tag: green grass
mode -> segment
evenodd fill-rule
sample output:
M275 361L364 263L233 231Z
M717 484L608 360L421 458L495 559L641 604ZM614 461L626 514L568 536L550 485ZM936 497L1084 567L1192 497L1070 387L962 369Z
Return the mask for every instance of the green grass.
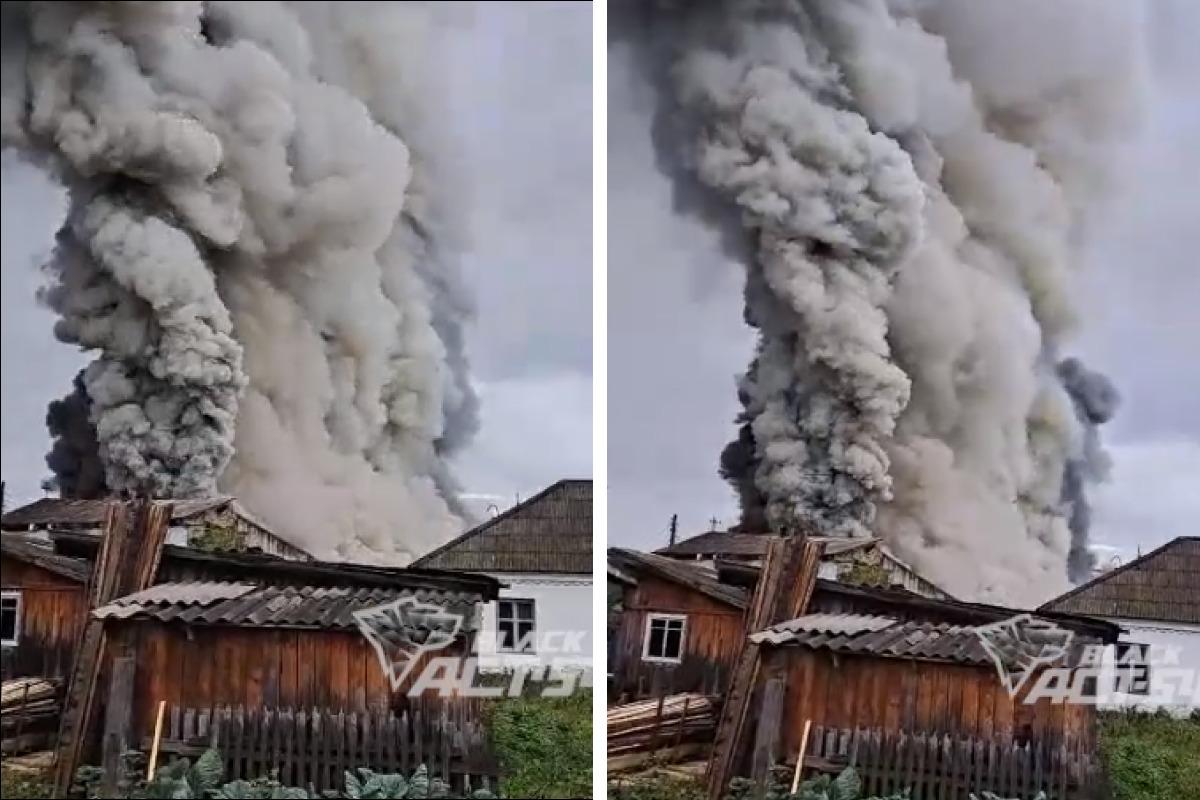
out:
M1200 798L1200 714L1193 714L1190 718L1175 719L1163 714L1106 713L1100 716L1100 747L1112 788L1114 800L1173 800L1187 798Z
M631 777L617 777L609 780L607 796L611 800L701 800L705 795L703 783L699 777L687 777L663 771L654 770Z
M517 698L501 701L492 712L491 721L492 736L504 775L501 786L504 796L514 798L564 798L591 798L592 780L592 694L588 689L564 698Z

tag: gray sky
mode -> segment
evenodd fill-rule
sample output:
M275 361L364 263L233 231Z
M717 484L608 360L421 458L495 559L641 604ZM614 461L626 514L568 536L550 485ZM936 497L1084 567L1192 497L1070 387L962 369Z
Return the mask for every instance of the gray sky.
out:
M1200 337L1200 318L1195 309L1200 296L1200 200L1196 183L1200 160L1200 2L1161 0L1152 7L1153 91L1144 129L1122 156L1127 186L1096 222L1085 279L1084 330L1076 349L1092 366L1110 374L1122 392L1125 404L1103 434L1115 463L1111 480L1095 493L1094 540L1128 555L1184 534L1194 535L1200 514L1200 380L1196 350ZM668 184L654 169L648 128L649 98L635 80L619 47L609 51L609 514L611 543L648 549L665 544L669 516L678 512L682 535L700 533L714 516L727 526L737 520L736 501L716 471L719 452L734 432L732 420L738 410L733 379L752 353L753 335L741 322L741 267L722 261L712 240L699 225L671 214Z
M473 199L470 248L463 266L475 290L478 318L469 332L470 353L483 405L483 426L473 446L459 457L459 475L468 492L496 495L501 507L562 477L591 476L591 140L591 6L586 3L486 3L474 10L473 23L450 43L452 124ZM46 402L63 394L85 357L52 338L53 315L33 302L42 278L36 266L48 249L62 212L63 197L37 171L6 153L3 160L1 353L0 468L9 490L8 506L41 496L39 481L49 473L43 459L49 442L44 423Z

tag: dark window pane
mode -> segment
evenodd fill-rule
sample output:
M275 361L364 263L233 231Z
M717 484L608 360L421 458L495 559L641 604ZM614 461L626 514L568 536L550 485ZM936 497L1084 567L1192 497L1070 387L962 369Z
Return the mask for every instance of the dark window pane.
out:
M511 622L501 621L498 624L498 649L501 651L510 651L513 646L513 627Z
M652 623L649 642L648 655L651 657L662 657L663 647L663 631L660 625Z
M517 605L520 619L530 620L534 619L534 605L532 601L525 601Z
M672 629L667 632L664 656L666 657L675 658L679 657L681 646L681 630L676 629Z
M15 602L10 604L7 598L1 610L0 608L0 638L7 640L15 638L17 616L16 611Z
M498 602L498 617L502 619L509 619L514 616L511 601L502 600Z

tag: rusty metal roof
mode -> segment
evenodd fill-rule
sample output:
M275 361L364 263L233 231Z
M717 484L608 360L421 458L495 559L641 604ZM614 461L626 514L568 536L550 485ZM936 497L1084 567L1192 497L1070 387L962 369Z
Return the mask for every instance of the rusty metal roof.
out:
M49 543L35 540L17 533L4 532L0 534L0 552L7 556L39 567L66 578L85 584L91 571L87 560L69 557L56 553Z
M746 604L746 593L743 589L720 582L713 573L696 565L659 555L621 548L609 548L608 555L610 563L625 571L634 573L645 572L694 590L736 608L744 608Z
M1039 610L1085 614L1108 618L1149 620L1195 624L1200 623L1200 537L1179 537L1141 557L1101 575L1044 604Z
M415 561L413 567L484 572L592 574L592 480L560 480L538 494L520 503Z
M753 634L748 638L759 644L797 646L863 655L993 666L997 657L1007 665L1026 665L1032 657L1061 650L1058 657L1072 657L1079 652L1075 647L1093 640L1082 638L1048 620L1022 615L1023 623L1015 625L999 624L979 627L901 620L885 616L823 613L806 615Z
M406 590L371 588L270 586L242 583L208 582L162 584L118 599L92 612L98 618L109 620L144 619L200 625L335 629L358 630L353 613L374 609L405 597L440 608L463 617L469 627L475 623L474 607L482 598L473 593L436 591L427 589Z

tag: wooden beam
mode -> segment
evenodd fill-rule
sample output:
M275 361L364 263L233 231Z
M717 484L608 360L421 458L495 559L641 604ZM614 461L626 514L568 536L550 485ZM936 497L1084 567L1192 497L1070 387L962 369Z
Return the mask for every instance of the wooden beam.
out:
M802 615L811 600L823 546L803 535L788 537L773 537L769 543L757 583L744 617L743 648L733 672L719 721L707 774L707 797L711 800L720 800L730 780L734 777L747 749L746 722L759 675L761 657L760 646L748 640L749 636L773 625Z
M101 798L117 798L123 755L129 748L132 730L131 724L134 696L134 680L136 673L136 661L133 655L125 655L113 660L106 710L102 754L103 776L101 786Z
M172 511L172 504L141 500L130 503L114 502L108 505L101 543L88 583L84 608L85 617L60 721L54 776L55 796L65 796L94 736L97 718L98 689L105 666L107 639L103 622L91 616L93 610L119 597L143 590L154 583Z
M755 798L761 798L765 796L770 771L776 761L781 727L785 685L784 675L774 675L767 679L762 693L750 777L755 782Z

